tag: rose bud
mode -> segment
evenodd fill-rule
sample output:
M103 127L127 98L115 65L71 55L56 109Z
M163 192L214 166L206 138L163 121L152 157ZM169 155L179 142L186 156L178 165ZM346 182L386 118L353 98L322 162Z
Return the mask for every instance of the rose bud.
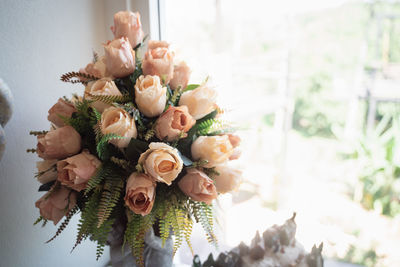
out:
M131 174L127 182L125 198L124 198L126 206L135 213L144 216L150 213L152 209L154 203L156 192L156 183L147 175L143 173L138 173L136 172Z
M135 53L132 48L127 38L123 37L124 38L116 39L108 43L104 46L105 54L105 60L107 71L113 76L118 78L127 76L135 71Z
M105 62L105 58L106 57L102 56L95 62L94 63L92 62L88 64L87 65L84 69L80 69L80 72L83 73L88 74L90 75L98 78L109 77L110 75L107 70Z
M183 166L183 162L179 155L176 149L164 143L158 142L154 142L149 144L149 149L140 155L138 163L143 165L143 168L146 174L147 174L157 181L165 183L170 186L172 182L178 176L181 171Z
M155 134L160 140L164 140L171 141L179 139L181 137L185 137L187 136L186 132L188 132L196 122L188 112L188 110L186 106L175 107L171 106L157 119L155 129Z
M60 98L56 104L55 104L49 109L48 114L48 120L53 123L56 127L61 127L65 125L64 121L63 120L60 116L67 118L70 118L74 112L76 112L75 106L71 103L68 102L61 98Z
M157 76L146 75L146 76L141 75L137 80L135 86L135 101L139 109L145 116L150 117L154 117L160 115L163 111L165 107L167 99L166 94L167 88L161 85L160 78Z
M40 161L36 163L37 169L38 170L37 175L37 180L42 184L44 184L53 181L57 179L57 172L56 168L57 160L43 160L45 161Z
M111 78L102 78L102 79L91 82L89 82L85 89L85 98L90 100L91 98L92 100L92 95L115 96L122 96L121 92L118 89L114 82ZM96 101L92 103L91 102L91 106L101 113L107 108L111 106L110 104L105 103L101 101Z
M217 191L215 186L213 182L205 173L194 168L187 169L187 173L178 183L179 187L184 194L190 197L194 200L204 202L209 205L211 204L213 200L217 198Z
M239 147L240 145L241 140L239 136L231 134L227 134L228 137L231 144L234 149L233 153L229 159L230 160L234 160L239 158L241 154L241 151Z
M156 75L160 77L165 84L169 83L173 76L174 67L173 65L174 53L168 49L168 47L155 47L155 42L151 45L148 46L156 48L149 48L144 57L142 63L143 75ZM159 44L163 44L160 41Z
M242 180L242 172L239 170L226 165L218 165L214 168L219 174L214 177L215 185L217 189L218 193L225 193L237 190Z
M44 159L62 159L72 155L76 154L80 151L81 147L81 137L77 131L71 126L63 126L65 127L58 128L54 130L49 131L47 134L38 136L37 152L39 156Z
M101 162L94 156L90 154L88 150L83 150L83 152L74 156L68 158L60 161L57 163L58 179L62 184L74 190L79 192L86 188L87 183L94 174L101 164Z
M142 42L144 34L142 30L142 27L140 19L140 15L138 12L134 13L129 11L120 11L114 15L114 24L111 28L115 38L127 37L132 47L136 47L140 43Z
M170 44L169 43L165 41L155 40L149 40L148 45L148 49L165 48L169 48Z
M185 105L189 108L189 113L197 120L202 118L216 109L216 94L215 90L211 89L206 85L202 85L197 88L193 90L183 93L179 101L179 105Z
M233 153L233 148L229 140L228 136L225 135L221 136L201 136L194 141L191 147L191 153L194 160L207 160L208 162L204 167L210 168L222 163L226 162Z
M137 131L134 119L123 109L114 107L109 107L102 113L101 120L101 130L104 135L112 133L120 136L125 138L119 139L114 139L109 142L120 148L124 148L127 147L131 139L137 137Z
M61 186L55 189L51 192L48 192L44 195L38 200L36 201L35 205L40 211L40 215L45 219L53 221L55 226L61 219L66 214L76 205L77 193L65 187Z
M186 88L190 78L191 71L190 69L185 62L182 61L177 65L174 66L173 78L171 80L169 84L172 90L174 90L180 87L181 89L185 89Z

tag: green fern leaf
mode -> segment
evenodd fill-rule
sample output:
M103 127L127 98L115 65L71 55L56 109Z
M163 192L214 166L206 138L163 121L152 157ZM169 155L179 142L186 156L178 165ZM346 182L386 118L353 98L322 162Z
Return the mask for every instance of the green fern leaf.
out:
M58 236L60 235L62 231L66 228L70 221L73 216L74 215L79 211L79 207L77 206L75 206L68 212L64 220L61 224L57 230L55 234L52 238L45 242L48 243L52 241Z

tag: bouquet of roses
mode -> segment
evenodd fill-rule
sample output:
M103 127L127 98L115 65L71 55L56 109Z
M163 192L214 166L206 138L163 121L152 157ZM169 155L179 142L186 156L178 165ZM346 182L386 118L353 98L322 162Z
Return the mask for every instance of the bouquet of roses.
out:
M241 179L241 173L226 163L239 157L238 146L241 140L232 133L233 128L221 120L222 112L215 103L216 92L205 83L188 85L190 70L184 62L174 63L174 53L165 41L149 41L143 58L139 57L144 41L139 14L126 11L115 13L113 31L115 39L104 45L104 56L99 57L95 52L93 62L78 72L68 72L61 77L61 81L85 84L84 96L63 97L49 110L48 119L51 123L50 131L32 131L31 134L37 136L37 148L27 150L36 153L44 160L37 163L37 178L41 184L39 191L48 191L35 203L41 214L36 223L52 221L56 224L65 217L52 240L62 232L74 214L81 213L75 247L87 238L97 242L97 257L101 256L109 234L113 226L120 218L124 218L124 243L130 246L138 264L143 265L144 236L154 226L164 243L173 232L174 238L174 253L185 240L190 246L190 236L194 220L201 223L210 242L216 242L213 228L212 202L218 195L236 189Z

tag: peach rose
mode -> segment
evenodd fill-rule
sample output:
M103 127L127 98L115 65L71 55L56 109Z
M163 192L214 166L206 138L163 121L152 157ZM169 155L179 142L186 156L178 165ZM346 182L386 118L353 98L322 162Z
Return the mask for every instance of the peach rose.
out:
M188 132L193 126L196 122L188 112L187 106L173 107L171 106L158 118L156 124L155 129L156 135L160 140L164 140L171 141L178 139L182 133ZM183 133L182 137L186 137L188 135Z
M169 84L172 90L176 90L179 86L182 90L186 88L190 78L191 71L190 69L184 61L183 61L176 65L174 67L173 77Z
M60 116L67 118L70 118L74 112L76 112L75 106L71 103L68 102L61 98L59 98L57 103L55 104L49 109L48 114L48 120L53 123L56 127L61 127L65 125L64 121L63 120Z
M90 100L92 97L91 95L115 96L122 96L121 92L118 89L114 82L111 78L104 78L91 82L89 82L85 89L85 98ZM111 106L110 104L105 103L101 101L96 101L92 103L90 105L100 112L102 113L105 109Z
M144 34L142 30L142 27L140 19L140 15L138 12L134 13L129 11L120 11L114 15L114 24L111 28L115 38L127 37L129 40L132 47L136 47L140 43L142 42Z
M170 44L169 43L165 41L153 40L149 40L148 45L148 49L165 48L169 48Z
M38 136L37 152L39 156L44 159L62 159L72 155L76 154L80 151L81 147L81 137L77 131L71 126L63 126L65 127L58 128L54 130L49 131L47 134Z
M209 168L217 165L226 162L233 153L233 148L231 144L227 135L221 136L201 136L196 139L193 143L191 147L191 153L194 160L206 160L209 162L204 166Z
M74 190L79 192L86 188L87 183L94 174L101 164L101 162L94 156L90 154L88 150L85 150L81 153L76 155L60 161L57 163L58 179L62 184Z
M109 107L102 113L101 120L101 130L103 134L108 134L113 133L124 138L121 139L114 139L109 142L120 148L124 148L127 147L131 139L137 137L137 131L134 119L123 109L114 107Z
M49 182L53 181L57 179L57 170L56 166L57 164L57 160L43 160L45 161L40 161L36 163L37 169L38 170L37 175L37 179L41 184L45 184Z
M88 74L94 76L98 78L109 77L110 75L107 70L104 56L103 56L99 58L98 59L97 61L93 63L94 62L89 63L85 68L81 69L80 68L80 72Z
M144 216L150 213L152 209L154 203L156 192L156 183L147 175L143 173L138 173L136 172L131 174L127 182L125 198L124 198L126 206L135 213Z
M214 168L219 174L214 177L215 185L217 189L218 193L226 193L228 192L237 190L242 180L242 172L239 170L226 165L218 165Z
M161 85L160 78L157 76L146 75L146 76L141 75L137 80L135 86L135 101L138 106L139 110L147 117L155 117L161 114L164 110L166 103L167 99L166 94L167 88Z
M234 160L239 158L241 154L241 151L239 147L241 142L241 140L239 136L231 134L227 134L228 137L231 144L234 149L233 153L230 157L229 160Z
M157 181L160 182L166 183L167 185L171 185L172 181L175 180L181 171L183 166L183 162L179 155L176 149L164 143L158 142L154 142L149 144L149 149L140 155L138 163L143 165L143 168L146 174L147 174Z
M112 41L107 43L104 47L105 53L105 58L106 68L109 73L115 77L119 78L127 76L135 71L135 53L132 48L127 38L123 36L122 38L116 39Z
M184 194L190 197L194 200L204 202L209 205L211 204L213 200L217 198L217 191L215 186L212 180L203 172L193 168L187 169L187 173L178 183L179 187Z
M179 105L185 105L189 108L189 113L197 120L202 118L216 109L216 92L212 89L206 85L202 85L197 88L193 90L183 93L179 101Z
M59 186L61 187L57 188L52 192L48 192L44 195L38 200L36 201L35 205L40 211L40 215L45 219L53 221L55 226L61 219L66 214L76 205L77 193L63 186Z
M168 49L168 45L164 42L150 42L148 51L145 54L142 64L143 74L146 75L156 75L160 77L165 84L169 83L173 76L174 67L173 65L174 53Z

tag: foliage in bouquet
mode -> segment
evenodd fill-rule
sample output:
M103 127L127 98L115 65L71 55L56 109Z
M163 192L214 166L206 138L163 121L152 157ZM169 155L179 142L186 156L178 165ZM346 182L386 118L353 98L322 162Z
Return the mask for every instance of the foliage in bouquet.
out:
M139 14L126 11L115 13L113 31L115 39L104 45L105 54L101 57L95 53L92 62L78 72L69 72L61 77L62 81L86 85L83 96L74 95L71 99L63 97L49 110L48 120L52 123L51 130L30 132L38 138L37 148L28 150L36 153L44 160L37 163L38 171L36 175L41 184L39 191L48 191L36 203L41 215L35 223L52 221L56 224L64 218L52 240L62 232L75 214L80 213L77 237L74 248L87 238L97 242L97 259L102 255L109 233L116 223L126 222L124 237L124 244L131 248L138 264L143 265L144 238L147 231L153 227L164 243L173 232L174 237L174 253L185 240L191 249L190 238L193 222L199 222L203 227L209 242L217 243L213 228L212 201L221 193L225 193L236 189L240 182L241 172L228 165L228 161L239 158L238 146L241 139L231 133L233 129L221 119L221 111L216 104L216 92L207 84L207 80L200 84L188 84L191 69L183 62L174 62L174 53L165 41L149 41L147 51L142 59L137 56L144 43Z

